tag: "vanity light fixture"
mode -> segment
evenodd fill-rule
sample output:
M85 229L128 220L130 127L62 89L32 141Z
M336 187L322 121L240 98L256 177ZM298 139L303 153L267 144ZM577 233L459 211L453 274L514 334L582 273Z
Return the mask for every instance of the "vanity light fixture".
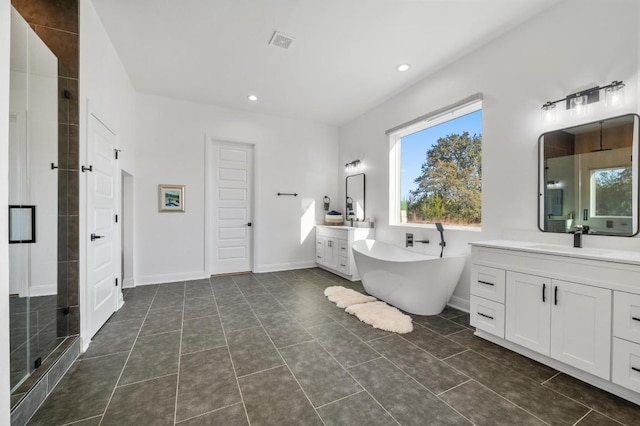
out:
M563 102L565 103L565 109L570 110L573 115L583 115L587 113L587 109L589 104L600 101L600 91L604 89L605 95L605 107L611 107L618 106L624 103L624 90L625 84L621 81L614 81L610 84L605 86L598 86L568 95L564 98L553 101L546 102L542 107L542 111L543 117L546 122L551 122L555 121L556 113L556 104Z
M253 102L257 101L258 99L259 98L255 95L252 94L248 96L247 99Z
M409 64L399 64L396 69L400 72L404 72L408 70L409 70L410 66Z
M345 164L345 171L348 172L356 171L360 169L361 165L361 161L359 160L355 160L351 162Z

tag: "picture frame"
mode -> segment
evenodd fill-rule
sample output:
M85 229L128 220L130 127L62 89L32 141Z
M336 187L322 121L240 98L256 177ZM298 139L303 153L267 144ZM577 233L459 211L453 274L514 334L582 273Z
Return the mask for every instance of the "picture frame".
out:
M159 212L185 212L185 185L180 185L158 184L158 192Z

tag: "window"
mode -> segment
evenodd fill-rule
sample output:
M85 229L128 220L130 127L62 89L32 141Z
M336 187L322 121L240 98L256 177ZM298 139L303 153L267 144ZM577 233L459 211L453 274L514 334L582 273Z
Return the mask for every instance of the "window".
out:
M481 100L477 99L420 118L407 125L389 131L390 139L390 224L420 226L440 222L448 226L479 229L481 224L481 159L482 117Z
M628 167L621 167L601 169L596 169L591 171L591 198L590 196L592 217L632 217L632 170L630 166Z

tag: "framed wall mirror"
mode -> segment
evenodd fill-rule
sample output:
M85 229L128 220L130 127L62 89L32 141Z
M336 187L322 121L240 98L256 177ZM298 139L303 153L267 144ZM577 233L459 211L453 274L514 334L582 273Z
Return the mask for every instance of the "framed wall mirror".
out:
M584 233L617 236L635 236L638 232L638 175L639 115L630 114L545 133L539 139L538 227L544 232L566 233L581 229Z
M365 173L353 175L346 177L345 216L346 220L365 221Z

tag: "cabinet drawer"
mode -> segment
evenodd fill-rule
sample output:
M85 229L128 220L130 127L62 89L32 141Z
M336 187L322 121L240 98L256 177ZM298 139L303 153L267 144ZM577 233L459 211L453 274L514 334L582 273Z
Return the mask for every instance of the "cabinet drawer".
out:
M613 332L614 336L622 338L640 344L640 295L638 295L615 291L614 296L613 323Z
M340 256L339 259L338 267L339 271L343 273L348 274L350 273L350 267L349 259L348 257Z
M348 257L349 255L349 247L348 240L345 240L341 239L339 244L340 248L340 256L343 256Z
M505 312L503 304L472 295L470 302L470 321L471 325L479 329L495 335L504 339Z
M612 372L612 381L617 384L632 390L636 392L640 392L640 344L633 343L617 338L613 338L613 345Z
M506 274L505 270L476 265L473 265L471 272L471 294L477 296L497 302L504 303L505 299L505 278Z

